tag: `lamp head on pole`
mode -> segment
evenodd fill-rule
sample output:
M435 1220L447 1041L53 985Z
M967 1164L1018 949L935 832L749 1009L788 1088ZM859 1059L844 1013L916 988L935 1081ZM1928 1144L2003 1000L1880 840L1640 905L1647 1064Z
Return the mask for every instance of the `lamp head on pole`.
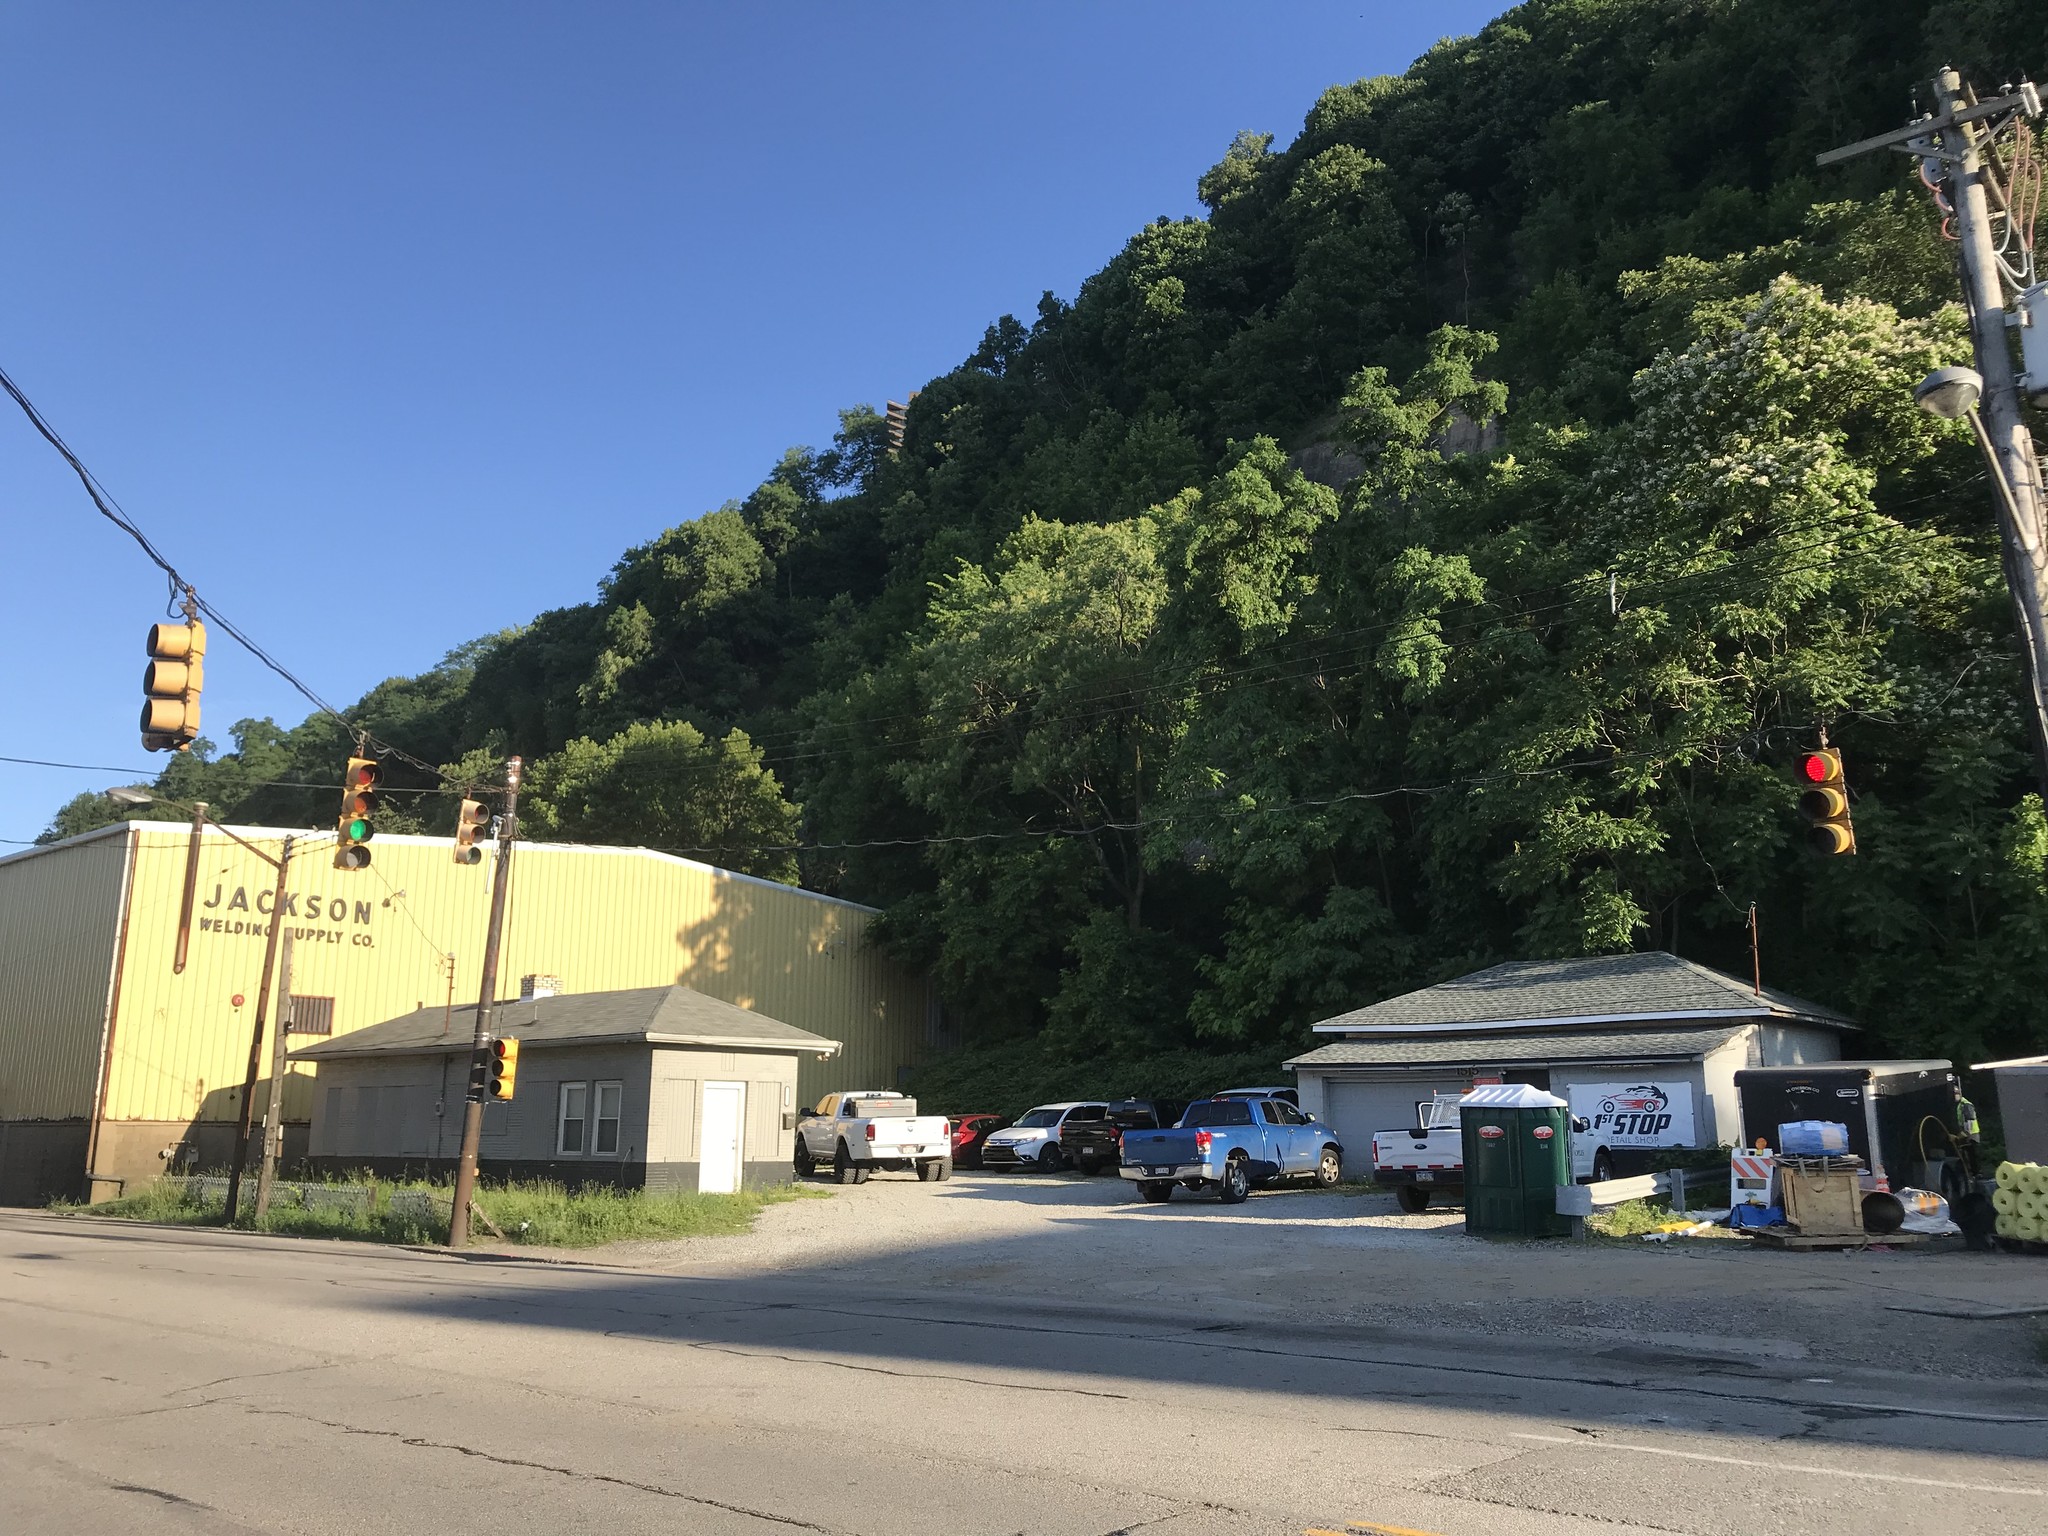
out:
M1916 403L1931 415L1950 420L1960 419L1976 406L1983 390L1983 378L1975 370L1965 367L1944 367L1931 373L1915 387L1913 392Z
M115 786L104 792L107 799L119 805L138 807L154 803L156 797L146 786Z

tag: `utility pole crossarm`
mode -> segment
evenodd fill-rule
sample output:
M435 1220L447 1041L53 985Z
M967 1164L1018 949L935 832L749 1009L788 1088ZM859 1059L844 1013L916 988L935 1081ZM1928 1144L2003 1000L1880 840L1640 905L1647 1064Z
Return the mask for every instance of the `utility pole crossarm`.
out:
M1884 149L1894 149L1917 154L1914 143L1944 129L1995 116L2009 110L2018 109L2030 116L2040 115L2043 103L2033 82L2023 82L2016 91L1938 114L1927 115L1903 128L1871 137L1816 155L1816 166L1826 167Z

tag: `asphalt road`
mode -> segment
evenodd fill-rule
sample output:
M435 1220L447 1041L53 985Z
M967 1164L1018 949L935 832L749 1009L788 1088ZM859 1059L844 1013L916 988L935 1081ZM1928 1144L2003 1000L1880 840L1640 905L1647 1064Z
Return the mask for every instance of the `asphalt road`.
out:
M772 1532L778 1529L885 1536L1360 1532L1499 1533L2020 1533L2048 1529L2048 1408L2038 1379L1966 1383L1929 1376L1528 1338L1504 1343L1358 1327L1328 1328L1007 1296L842 1289L825 1275L686 1277L7 1214L0 1225L0 1529L9 1532Z

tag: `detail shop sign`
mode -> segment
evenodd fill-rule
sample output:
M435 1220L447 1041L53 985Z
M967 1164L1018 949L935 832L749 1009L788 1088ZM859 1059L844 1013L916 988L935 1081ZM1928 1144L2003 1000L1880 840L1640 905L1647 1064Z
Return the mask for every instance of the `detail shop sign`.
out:
M288 892L283 896L281 916L305 924L290 928L295 941L373 947L374 937L368 930L374 908L373 902L308 893ZM231 890L217 883L209 897L203 901L196 926L199 932L267 938L275 893L270 888L258 888L252 895L246 887L237 886Z
M1694 1144L1693 1096L1690 1082L1571 1083L1567 1091L1571 1113L1590 1122L1592 1132L1614 1148L1648 1148L1687 1147Z

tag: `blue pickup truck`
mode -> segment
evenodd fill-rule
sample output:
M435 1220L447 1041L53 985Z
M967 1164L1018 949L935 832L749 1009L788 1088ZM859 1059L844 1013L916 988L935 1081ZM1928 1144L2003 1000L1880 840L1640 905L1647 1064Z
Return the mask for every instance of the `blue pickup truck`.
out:
M1157 1204L1168 1201L1176 1183L1192 1190L1214 1190L1224 1204L1244 1202L1252 1187L1290 1178L1305 1178L1326 1187L1339 1182L1343 1148L1329 1128L1282 1099L1217 1098L1191 1104L1173 1129L1125 1131L1122 1140L1121 1177L1136 1183L1143 1199Z

